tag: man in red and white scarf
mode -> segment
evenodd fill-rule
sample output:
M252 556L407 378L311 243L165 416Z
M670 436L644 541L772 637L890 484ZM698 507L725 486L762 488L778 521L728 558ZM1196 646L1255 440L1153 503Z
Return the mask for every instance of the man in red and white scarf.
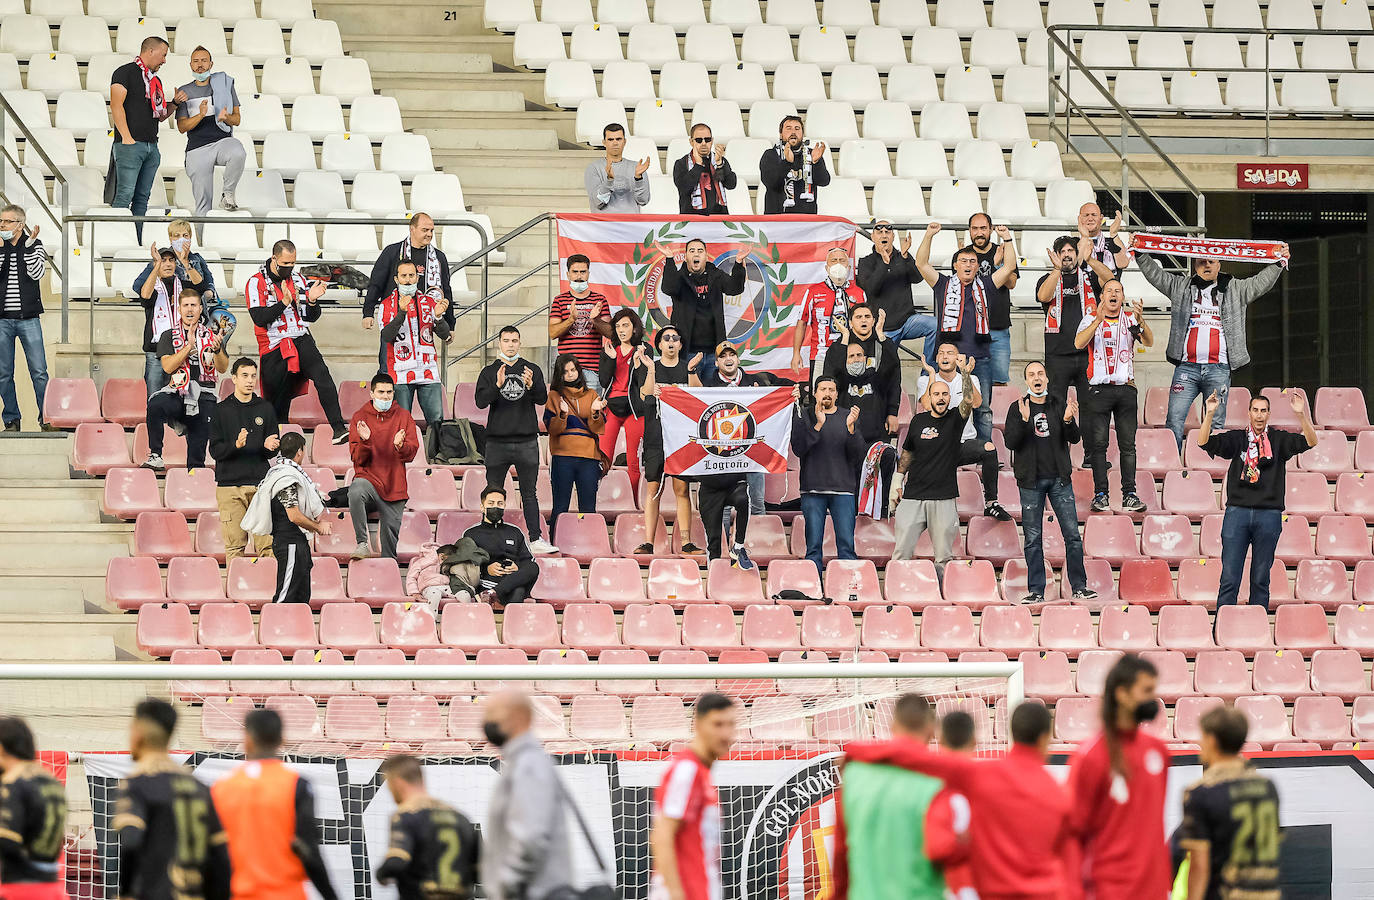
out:
M724 147L714 143L710 126L698 123L693 125L690 132L692 145L690 152L675 162L672 175L679 196L679 212L684 215L726 215L728 211L725 191L736 188L737 178L725 156Z
M865 294L853 278L853 266L844 248L835 247L828 251L825 263L826 278L821 282L806 288L801 300L801 320L793 330L793 342L792 371L797 372L810 369L810 377L814 380L816 362L823 361L831 344L836 341L847 331L848 311L853 305L866 302Z
M1230 459L1226 482L1226 506L1221 533L1222 570L1217 601L1218 608L1236 603L1247 553L1251 558L1249 603L1267 609L1270 591L1270 574L1278 541L1283 529L1283 514L1286 498L1286 461L1317 444L1317 435L1307 413L1306 399L1300 391L1288 391L1289 403L1301 426L1301 434L1269 426L1270 400L1261 394L1251 398L1248 427L1214 434L1211 429L1221 401L1215 392L1208 396L1196 443L1211 456Z
M307 381L314 384L323 410L333 431L332 444L341 445L348 441L347 423L341 414L335 382L309 331L309 324L322 316L319 301L326 288L320 282L308 288L302 276L295 272L296 250L294 243L284 239L274 243L271 258L245 284L244 293L260 351L260 381L264 397L272 403L279 423L288 423L292 398L307 392Z
M398 264L395 278L397 289L381 301L380 310L383 327L381 333L387 371L394 381L394 401L400 409L410 412L413 400L417 395L427 423L436 423L442 419L444 393L439 355L435 339L446 340L452 332L443 316L450 305L437 287L425 294L418 290L419 271L413 261L403 258Z
M186 289L179 297L179 320L159 337L157 352L163 369L169 376L169 383L149 398L146 413L149 454L142 466L159 472L165 468L161 455L167 425L187 437L187 468L204 467L211 420L215 410L217 374L227 370L229 362L219 334L201 322L201 304L199 294Z
M135 59L115 69L111 76L110 92L111 116L115 132L107 178L106 201L116 208L128 208L134 217L145 216L153 182L161 160L157 144L160 123L173 114L177 105L186 102L188 98L184 91L178 90L169 101L161 80L156 74L167 58L168 41L155 35L143 39L139 54ZM136 234L141 244L142 223L136 223Z

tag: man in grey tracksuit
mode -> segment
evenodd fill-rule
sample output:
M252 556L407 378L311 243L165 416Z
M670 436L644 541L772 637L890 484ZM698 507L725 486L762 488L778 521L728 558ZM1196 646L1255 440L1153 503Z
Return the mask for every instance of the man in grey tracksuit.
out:
M488 900L542 900L567 889L573 882L572 859L566 815L567 796L553 762L531 730L534 711L528 696L514 691L496 695L485 705L483 730L488 741L500 749L502 759L501 776L491 795L487 821L482 836L481 878Z
M1284 243L1277 252L1281 260L1245 279L1220 274L1221 262L1213 259L1192 259L1193 276L1167 273L1151 254L1139 253L1134 256L1142 274L1149 283L1168 297L1171 304L1171 323L1165 358L1175 366L1169 397L1167 423L1182 450L1189 408L1199 396L1205 397L1215 391L1220 401L1215 420L1225 422L1227 393L1231 382L1231 372L1251 362L1246 343L1246 316L1248 306L1269 291L1279 279L1288 258L1288 246Z

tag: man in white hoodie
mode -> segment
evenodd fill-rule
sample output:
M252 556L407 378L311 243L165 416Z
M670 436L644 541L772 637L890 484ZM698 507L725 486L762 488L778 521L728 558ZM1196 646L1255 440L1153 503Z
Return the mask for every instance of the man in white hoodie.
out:
M268 472L259 486L241 523L244 531L253 534L272 534L273 553L277 561L277 581L273 602L310 602L312 559L308 534L332 535L332 520L325 518L324 497L301 467L305 452L305 439L299 432L288 432L281 437L279 447L280 457Z

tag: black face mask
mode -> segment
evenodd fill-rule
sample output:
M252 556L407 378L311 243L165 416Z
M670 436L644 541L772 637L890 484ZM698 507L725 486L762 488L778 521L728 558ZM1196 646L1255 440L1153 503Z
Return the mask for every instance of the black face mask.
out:
M484 736L488 742L497 747L503 746L508 741L508 735L503 731L499 725L493 722L484 722L483 727Z
M291 279L293 274L294 266L289 265L278 266L275 273L271 273L276 281L283 282ZM271 271L269 266L269 273Z
M504 508L492 507L485 510L484 515L487 521L492 524L499 524L503 521L504 513Z
M1158 716L1160 709L1159 703L1155 700L1143 702L1137 705L1133 712L1133 717L1137 723L1144 723L1152 721Z

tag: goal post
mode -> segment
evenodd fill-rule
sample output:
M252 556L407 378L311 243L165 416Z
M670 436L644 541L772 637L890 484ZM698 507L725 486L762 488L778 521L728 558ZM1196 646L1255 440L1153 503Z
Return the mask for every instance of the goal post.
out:
M173 755L208 782L232 770L241 760L242 719L252 708L273 708L283 717L286 758L314 787L324 855L334 886L345 900L393 900L395 890L377 885L371 874L384 855L393 803L378 771L382 758L398 751L422 757L430 790L482 824L499 771L499 751L485 743L480 722L486 698L508 688L531 694L535 732L557 761L570 797L578 804L624 898L646 897L650 870L648 839L655 789L668 757L691 739L691 704L706 690L722 692L737 702L737 744L715 772L720 800L724 900L813 900L829 885L839 759L846 742L888 738L895 698L912 691L929 698L938 713L964 708L975 718L979 753L1007 747L1009 711L1024 699L1019 662L833 662L820 653L817 662L727 664L379 665L0 664L0 701L6 713L28 719L46 761L65 777L70 811L66 863L67 892L79 900L117 900L118 840L109 828L119 781L133 767L126 751L133 705L145 697L167 698L180 713ZM574 880L584 885L599 874L584 841L573 840Z

